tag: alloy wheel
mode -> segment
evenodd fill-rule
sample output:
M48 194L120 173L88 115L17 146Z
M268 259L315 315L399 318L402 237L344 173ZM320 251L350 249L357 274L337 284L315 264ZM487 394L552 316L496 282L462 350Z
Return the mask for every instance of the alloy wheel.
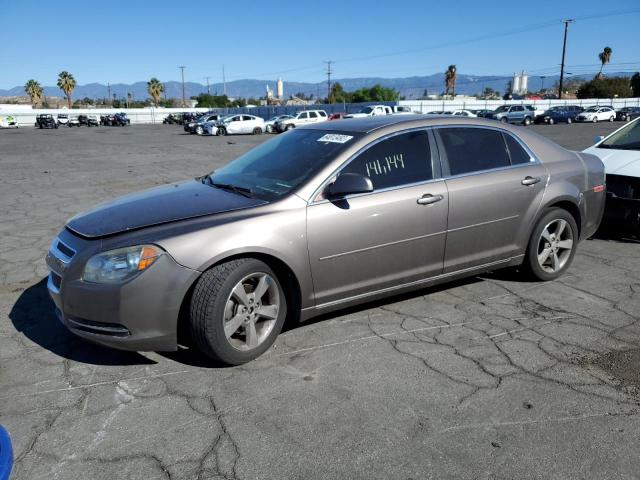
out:
M229 343L235 350L249 351L258 347L267 339L276 324L281 303L279 288L275 280L266 273L259 272L248 275L236 284L226 302L224 313L224 332Z
M555 273L561 270L570 258L573 248L574 242L572 229L566 220L562 219L556 219L548 223L542 231L538 242L537 255L539 265L546 273Z

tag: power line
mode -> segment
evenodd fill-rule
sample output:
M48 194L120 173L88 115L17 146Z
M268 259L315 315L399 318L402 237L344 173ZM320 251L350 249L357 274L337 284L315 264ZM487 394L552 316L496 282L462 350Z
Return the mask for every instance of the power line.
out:
M331 90L331 75L332 71L331 68L331 64L334 62L330 60L323 62L327 64L326 75L327 73L327 97L330 102Z
M184 68L185 70L186 66L180 66L177 68L181 69L182 87L182 106L184 107L186 106L185 91L184 72Z

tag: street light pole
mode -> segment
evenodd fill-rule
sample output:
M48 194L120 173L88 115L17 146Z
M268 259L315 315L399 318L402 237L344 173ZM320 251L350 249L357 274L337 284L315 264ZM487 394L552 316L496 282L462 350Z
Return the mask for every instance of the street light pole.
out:
M184 73L184 68L185 70L186 66L178 66L180 67L177 67L181 69L182 81L182 106L184 107L186 106L185 93Z
M568 27L569 23L574 23L574 19L563 20L564 25L565 23L564 34L563 47L562 54L561 67L559 85L559 93L558 98L562 100L563 86L564 69L565 63L566 45L567 39Z

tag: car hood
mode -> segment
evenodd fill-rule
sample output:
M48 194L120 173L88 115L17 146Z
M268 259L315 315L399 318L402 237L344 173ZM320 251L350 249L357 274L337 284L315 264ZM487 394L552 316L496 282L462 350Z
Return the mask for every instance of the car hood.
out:
M598 148L593 146L585 150L585 153L593 154L599 157L604 164L606 173L611 174L634 177L640 177L640 151L632 150L621 150Z
M102 204L90 210L77 215L68 221L67 228L82 236L92 238L107 236L123 232L166 223L257 206L267 203L263 200L248 198L236 193L206 185L197 180L183 182L166 185L124 196Z

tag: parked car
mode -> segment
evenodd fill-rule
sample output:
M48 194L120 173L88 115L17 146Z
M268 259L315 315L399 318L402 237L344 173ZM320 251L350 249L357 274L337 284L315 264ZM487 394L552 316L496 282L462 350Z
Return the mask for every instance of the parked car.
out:
M122 197L71 218L52 243L46 259L50 270L48 286L59 319L74 334L102 345L131 350L177 350L177 331L187 330L196 347L214 360L235 365L252 360L270 348L286 320L303 320L345 307L495 269L518 265L536 280L551 281L568 271L580 240L590 237L598 227L605 199L603 163L593 155L568 151L547 139L527 131L478 119L413 116L387 116L340 122L322 122L297 129L263 143L208 175Z
M484 118L490 118L493 116L494 112L494 110L483 109L473 112L475 113L477 117Z
M124 112L119 112L121 113L117 113L113 116L112 123L113 126L126 126L130 125L130 120Z
M345 118L348 114L345 112L336 112L329 114L329 115L327 119L328 121L339 120Z
M571 124L575 118L576 115L574 111L570 111L563 106L555 106L546 111L541 115L537 115L534 120L534 123L539 124L543 123L552 125L552 124L561 122Z
M68 119L67 125L70 127L80 127L81 125L80 121L78 116L74 115L72 117L71 115Z
M454 110L450 112L445 112L445 114L449 114L455 116L469 117L473 118L478 116L469 110L461 109L457 110Z
M608 121L612 122L615 120L616 114L615 110L609 106L593 106L589 107L582 112L577 115L575 119L578 122L589 122Z
M640 117L636 119L604 138L598 137L595 144L583 152L598 156L604 164L606 173L607 196L604 225L615 230L640 236Z
M411 114L412 115L416 114L416 112L412 111L410 107L406 106L402 106L396 105L391 107L392 109L392 113L398 115L407 115Z
M297 113L293 118L281 120L275 123L275 130L280 133L301 126L314 123L327 121L328 117L326 112L323 110L305 110Z
M272 117L265 121L265 131L268 133L273 133L275 130L275 123L279 121L282 121L295 118L291 115L278 115L273 117Z
M522 105L502 105L495 110L490 118L506 123L520 123L526 125L532 124L535 114L534 107Z
M204 128L204 124L208 122L217 122L221 117L221 115L212 113L209 113L202 115L193 121L184 124L184 131L192 134L196 134L201 135L205 132Z
M182 114L178 113L174 113L167 115L163 120L163 124L177 124L181 123L181 118Z
M233 114L224 117L211 125L211 127L207 127L206 133L214 135L248 134L252 134L257 135L262 134L265 130L265 123L263 118L252 115L242 114Z
M629 121L634 119L640 117L640 107L626 107L616 110L616 120L623 121Z
M442 115L446 112L442 111L430 111L425 114L427 115Z
M67 125L69 122L69 116L66 114L58 114L57 117L57 121L58 125Z
M111 126L112 124L114 115L112 114L107 114L105 115L101 115L100 118L100 124L104 126Z
M372 105L364 107L357 113L348 114L343 118L360 118L372 116L386 115L390 115L394 113L390 106L380 105Z
M0 128L5 128L12 127L19 128L17 118L12 115L0 115Z
M57 129L59 127L52 114L40 114L36 116L35 126L41 129L46 128L53 128Z
M93 114L87 116L87 126L91 127L92 126L98 126L100 125L100 121L98 116Z
M198 113L190 112L186 112L181 115L180 119L179 124L182 125L193 122L202 114Z

